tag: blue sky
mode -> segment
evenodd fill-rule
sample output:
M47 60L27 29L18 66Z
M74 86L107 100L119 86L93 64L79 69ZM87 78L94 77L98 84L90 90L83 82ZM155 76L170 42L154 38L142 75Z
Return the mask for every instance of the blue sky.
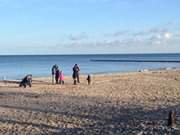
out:
M61 54L112 53L169 53L180 52L180 0L0 0L0 54Z

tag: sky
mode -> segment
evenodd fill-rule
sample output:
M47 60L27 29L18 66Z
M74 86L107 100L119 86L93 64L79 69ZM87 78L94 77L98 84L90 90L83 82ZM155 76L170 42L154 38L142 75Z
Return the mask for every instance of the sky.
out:
M119 53L117 54L126 53L180 53L180 0L0 0L0 55L19 54L92 54Z

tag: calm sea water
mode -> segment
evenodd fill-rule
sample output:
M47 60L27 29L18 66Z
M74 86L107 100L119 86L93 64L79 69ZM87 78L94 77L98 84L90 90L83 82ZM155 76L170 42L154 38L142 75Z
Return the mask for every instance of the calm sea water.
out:
M82 74L87 74L92 73L90 74L100 73L119 72L123 72L136 71L144 69L156 69L161 68L176 67L180 67L180 63L174 63L152 62L99 62L93 62L89 60L93 59L110 60L166 60L173 61L180 60L180 54L125 54L121 55L115 54L111 55L110 54L106 55L40 55L42 56L37 55L29 56L30 55L18 56L0 56L0 79L6 78L7 79L21 79L25 75L30 73L31 74L36 77L46 76L50 76L51 74L51 69L52 65L57 64L58 64L61 70L63 70L65 75L71 75L72 73L72 67L73 67L75 63L79 64L81 71Z

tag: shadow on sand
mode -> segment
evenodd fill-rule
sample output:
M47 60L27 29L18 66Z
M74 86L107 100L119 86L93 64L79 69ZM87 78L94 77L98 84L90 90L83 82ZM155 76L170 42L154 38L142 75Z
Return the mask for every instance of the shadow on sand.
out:
M10 109L23 112L30 113L45 114L52 115L57 117L56 122L55 120L56 126L48 124L29 122L23 122L14 118L6 118L0 117L0 123L16 124L23 125L28 125L39 128L40 130L45 129L46 134L50 134L54 129L53 134L78 135L78 134L85 135L91 135L95 134L100 135L107 135L111 134L118 135L133 135L138 133L142 131L145 134L171 134L176 135L180 134L179 128L180 104L173 106L168 106L165 108L161 108L153 110L145 110L143 107L135 105L124 106L120 105L116 105L112 102L104 98L87 97L85 98L72 96L68 97L66 95L66 102L57 106L51 105L57 109L52 109L47 103L47 107L43 108L42 106L46 106L46 103L35 107L18 106L17 104L0 104L0 108ZM177 114L177 129L172 129L167 127L167 119L168 113L171 109L176 110ZM65 124L69 123L73 125L73 127L64 127L57 122L60 121ZM85 103L87 104L79 104L80 102ZM62 118L67 118L66 120Z

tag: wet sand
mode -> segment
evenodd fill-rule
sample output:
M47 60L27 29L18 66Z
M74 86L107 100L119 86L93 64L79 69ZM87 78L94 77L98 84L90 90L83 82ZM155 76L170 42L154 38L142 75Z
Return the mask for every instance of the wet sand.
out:
M172 70L150 71L144 72L122 73L106 74L96 75L92 76L92 84L87 86L86 76L81 76L80 81L82 82L74 87L72 77L65 77L65 85L51 85L51 78L36 78L33 80L33 84L31 88L19 88L17 84L8 84L0 83L0 134L5 135L17 134L20 135L37 135L42 134L55 135L53 134L66 135L84 135L125 135L158 134L156 135L165 134L180 134L180 69L176 69ZM176 110L177 114L177 126L174 128L170 128L166 126L167 124L168 112L171 110Z

